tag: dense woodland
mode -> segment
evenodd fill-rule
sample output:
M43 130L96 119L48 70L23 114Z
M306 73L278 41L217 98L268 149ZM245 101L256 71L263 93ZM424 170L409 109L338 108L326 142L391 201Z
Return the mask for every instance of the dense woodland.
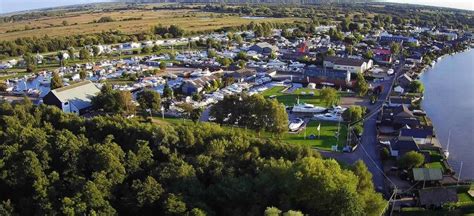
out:
M87 119L70 114L65 114L53 106L34 106L28 101L13 105L7 103L0 104L0 195L0 215L202 215L261 215L273 212L293 210L312 215L379 215L386 205L381 195L374 191L370 173L361 161L350 167L342 167L332 159L323 159L308 147L287 144L277 140L259 138L241 131L224 129L214 124L198 123L192 126L159 126L149 123L143 123L118 116L104 116Z

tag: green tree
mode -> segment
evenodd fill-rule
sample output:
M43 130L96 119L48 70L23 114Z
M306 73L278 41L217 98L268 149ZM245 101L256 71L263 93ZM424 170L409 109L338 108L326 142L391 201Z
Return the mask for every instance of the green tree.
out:
M328 87L323 89L320 92L322 99L327 107L329 107L337 104L339 100L339 96L336 89Z
M374 56L374 54L372 50L368 50L367 52L363 54L363 57L366 59L372 59Z
M180 197L175 195L176 194L170 194L166 200L165 199L164 205L165 213L168 215L183 215L186 211L186 203L184 203Z
M359 96L364 96L368 93L369 87L369 86L364 77L362 73L357 73L356 81L355 82L354 87L355 93L356 91Z
M76 56L75 55L75 49L73 47L69 47L71 48L68 48L68 54L70 59L74 60Z
M152 48L149 47L149 46L145 46L141 49L141 53L146 54L148 54L152 52Z
M335 52L333 49L329 49L326 54L328 56L335 56L336 53Z
M150 112L157 112L160 110L161 106L161 98L159 94L155 91L147 89L145 89L137 95L137 100L140 105L141 109L147 111L145 110L150 110Z
M24 62L25 60L26 70L28 72L35 72L36 68L36 63L37 63L35 58L31 53L27 53L23 56Z
M89 49L83 48L79 50L79 58L82 60L86 60L90 59L90 52L87 50Z
M100 48L97 46L93 46L92 48L93 52L93 56L96 57L98 57L100 53Z
M87 76L86 71L83 69L81 69L79 73L80 78L81 80L85 80Z
M264 216L281 216L279 215L283 212L282 211L275 207L267 207L264 213Z
M424 91L424 86L422 82L418 80L413 80L415 81L410 82L409 87L410 91L414 92L415 93L423 93Z
M217 52L213 49L208 49L207 54L209 58L216 58L217 56Z
M156 204L156 203L164 192L164 190L160 184L153 177L149 176L147 176L145 180L143 182L139 180L134 180L132 186L138 206L138 207L142 207L148 205L148 206Z
M63 87L63 82L61 78L58 73L54 72L53 73L51 80L51 89L55 89Z
M163 91L163 97L168 99L172 99L174 97L174 93L172 89L170 88L168 84L165 84Z
M166 64L163 60L162 62L160 62L159 66L160 70L166 70Z
M348 122L352 122L356 121L361 120L364 115L366 111L366 108L361 106L355 105L354 105L345 110L342 114L343 119Z
M394 43L396 42L392 43L391 42L390 49L392 54L397 55L400 53L401 49L401 47L399 43Z
M423 165L425 159L423 155L423 154L413 151L409 151L411 152L408 152L400 158L398 162L400 166L401 167L405 169L410 169L414 168L419 167L422 165Z
M192 121L196 123L197 122L198 122L202 114L203 110L200 108L195 108L195 110L194 108L190 114L190 117Z

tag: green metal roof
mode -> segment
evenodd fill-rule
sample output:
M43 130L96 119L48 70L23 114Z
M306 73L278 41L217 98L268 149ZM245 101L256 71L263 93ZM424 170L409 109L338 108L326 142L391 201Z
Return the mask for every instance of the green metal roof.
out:
M442 173L441 169L437 168L414 168L413 171L414 180L417 181L432 181L441 180L443 176Z

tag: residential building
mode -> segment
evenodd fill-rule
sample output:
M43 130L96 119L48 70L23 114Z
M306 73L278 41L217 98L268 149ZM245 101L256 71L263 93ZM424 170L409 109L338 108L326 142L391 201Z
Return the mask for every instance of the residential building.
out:
M206 85L211 85L213 81L218 79L218 78L212 75L210 76L205 76L198 78L185 80L182 86L181 85L181 89L184 94L191 95L195 93L199 93L203 90Z
M101 91L90 81L84 81L56 89L50 91L43 99L44 104L57 106L59 108L64 112L68 113L72 113L80 115L85 113L92 106L91 102L91 98L98 94Z
M372 67L372 60L368 60L368 61L360 59L337 57L329 56L324 59L323 63L324 67L329 68L331 68L337 70L343 70L348 71L351 73L362 73Z

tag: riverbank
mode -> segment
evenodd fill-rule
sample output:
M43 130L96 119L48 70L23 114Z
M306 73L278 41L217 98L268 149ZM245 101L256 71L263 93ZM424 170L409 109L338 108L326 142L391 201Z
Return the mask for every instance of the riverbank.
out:
M422 103L422 107L433 121L433 125L436 129L436 134L443 147L447 148L449 133L451 130L450 145L448 151L450 152L449 163L456 172L456 176L464 180L470 179L474 179L474 160L472 159L474 142L474 88L472 85L474 82L474 68L473 64L474 54L474 49L468 49L453 55L446 56L433 67L426 70L420 76L420 80L424 83L425 87L424 99Z

